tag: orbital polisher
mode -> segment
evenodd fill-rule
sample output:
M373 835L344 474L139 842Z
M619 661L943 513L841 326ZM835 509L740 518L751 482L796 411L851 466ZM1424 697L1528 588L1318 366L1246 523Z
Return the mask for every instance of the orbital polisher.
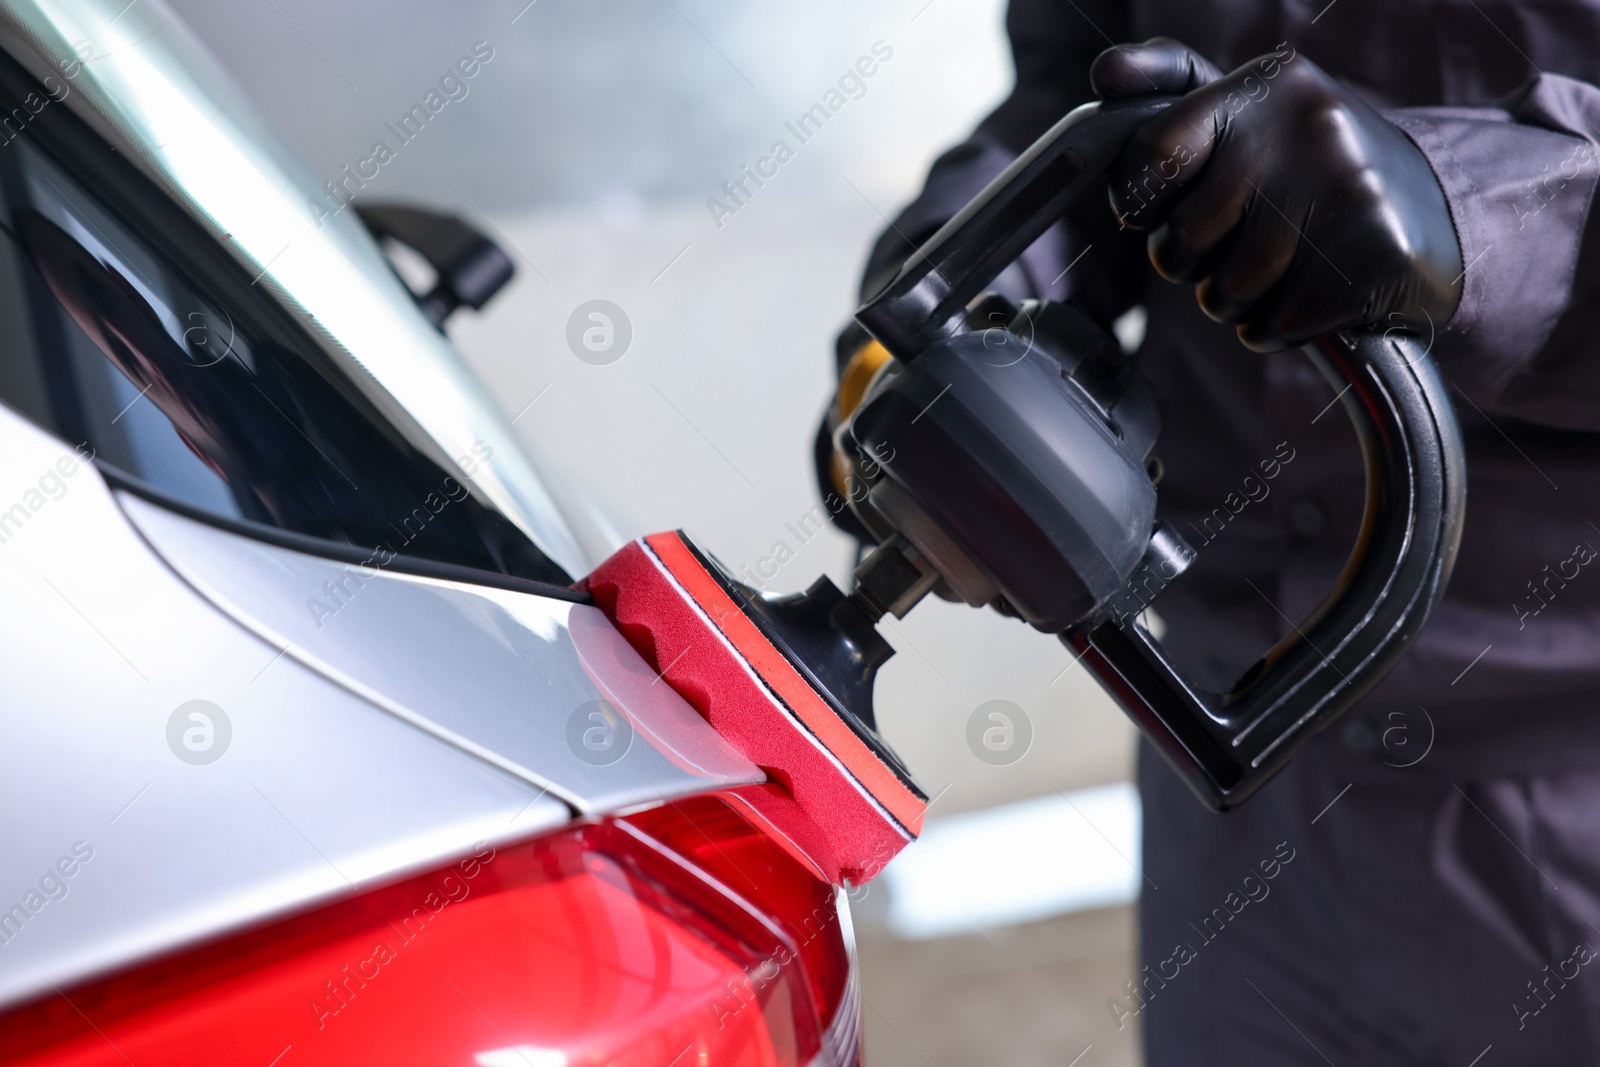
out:
M1221 812L1238 805L1382 678L1418 634L1449 579L1460 535L1466 487L1462 437L1437 371L1416 337L1396 329L1323 337L1304 351L1339 392L1366 461L1366 503L1356 546L1324 603L1223 692L1208 692L1185 679L1143 621L1142 613L1192 562L1195 550L1156 516L1159 416L1154 396L1114 337L1069 303L1011 302L983 289L1099 179L1133 131L1168 104L1146 99L1085 105L1065 117L920 248L855 318L879 347L876 372L833 441L850 477L849 506L880 543L860 564L848 594L824 576L802 594L767 596L742 584L681 532L652 535L624 547L584 581L595 600L663 678L770 777L751 812L836 882L867 880L919 832L926 798L877 731L872 702L874 674L893 651L875 627L884 614L903 616L928 594L1003 611L1065 642L1206 805Z

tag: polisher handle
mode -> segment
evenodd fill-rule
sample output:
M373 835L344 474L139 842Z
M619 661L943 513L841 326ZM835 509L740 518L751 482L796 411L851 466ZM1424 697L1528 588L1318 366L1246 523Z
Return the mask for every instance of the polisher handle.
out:
M1414 336L1397 330L1324 338L1305 350L1333 383L1360 439L1366 470L1366 506L1355 548L1327 600L1223 694L1209 693L1188 684L1138 617L1068 631L1063 638L1205 803L1217 811L1236 807L1285 765L1300 745L1351 707L1392 668L1419 633L1447 585L1456 557L1465 507L1466 473L1463 439L1443 383L1424 345Z
M1136 616L1107 621L1102 612L1061 635L1207 805L1222 811L1240 803L1272 776L1310 735L1330 724L1382 678L1416 637L1444 590L1455 559L1464 514L1466 475L1462 436L1443 384L1424 344L1404 330L1367 330L1321 339L1305 350L1335 386L1361 441L1367 475L1366 507L1360 536L1339 580L1324 604L1225 693L1208 693L1188 683ZM1065 117L913 255L893 280L858 312L856 319L900 361L910 364L937 342L965 331L965 306L1100 178L1134 130L1169 104L1164 98L1086 104Z
M1069 209L1101 177L1134 131L1172 103L1169 97L1148 97L1088 104L1073 110L1017 159L913 254L892 281L857 312L856 320L896 358L907 363L938 340L964 331L965 306Z

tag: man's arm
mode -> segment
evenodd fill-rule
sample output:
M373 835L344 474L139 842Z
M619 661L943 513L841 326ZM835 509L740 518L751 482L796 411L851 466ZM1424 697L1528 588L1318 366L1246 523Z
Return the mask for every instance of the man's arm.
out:
M1483 411L1565 429L1600 431L1600 223L1591 209L1600 180L1600 88L1562 76L1540 74L1494 109L1408 109L1387 113L1426 155L1446 194L1460 243L1465 270L1461 303L1447 322L1439 324L1433 353L1448 377Z
M1215 320L1236 324L1241 340L1262 352L1291 347L1334 329L1407 323L1429 338L1440 368L1473 406L1564 430L1600 431L1600 226L1589 219L1600 175L1600 88L1566 77L1539 74L1495 107L1402 109L1381 114L1289 45L1185 89L1177 61L1204 63L1180 42L1160 38L1105 50L1090 71L1096 89L1108 98L1145 95L1147 82L1185 95L1137 132L1111 168L1113 206L1128 227L1148 232L1151 259L1164 278L1194 284L1201 308Z

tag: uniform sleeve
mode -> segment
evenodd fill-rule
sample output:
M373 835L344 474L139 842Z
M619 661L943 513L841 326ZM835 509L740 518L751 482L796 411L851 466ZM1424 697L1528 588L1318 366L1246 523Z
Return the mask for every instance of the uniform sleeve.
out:
M1016 69L1016 84L1007 99L980 124L970 139L938 158L920 195L877 241L863 275L862 297L870 296L891 278L905 258L1070 109L1093 98L1088 72L1095 57L1113 42L1127 40L1131 34L1126 4L1115 0L1011 0L1005 22ZM1011 297L1076 298L1105 323L1112 320L1134 302L1144 260L1142 243L1118 232L1104 195L1091 192L1069 216L1032 246L993 286ZM1084 269L1066 270L1076 260Z
M1438 326L1432 352L1446 376L1481 409L1560 429L1600 430L1600 221L1590 216L1600 174L1600 88L1564 76L1538 75L1494 109L1404 109L1387 114L1426 154L1446 193L1461 245L1465 272L1461 302L1449 321Z

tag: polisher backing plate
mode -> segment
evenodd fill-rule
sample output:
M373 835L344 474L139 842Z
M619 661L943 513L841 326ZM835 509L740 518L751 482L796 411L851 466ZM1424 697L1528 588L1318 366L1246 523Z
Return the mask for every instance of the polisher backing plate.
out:
M681 532L654 534L626 545L598 567L583 583L598 605L659 674L745 756L765 770L776 788L740 791L740 799L830 881L860 883L872 877L919 832L927 799L877 754L777 646L764 635Z

